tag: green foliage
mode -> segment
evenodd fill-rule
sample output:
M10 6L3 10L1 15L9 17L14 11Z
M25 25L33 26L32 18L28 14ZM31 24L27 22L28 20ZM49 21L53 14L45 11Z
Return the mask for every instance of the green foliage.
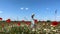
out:
M49 20L47 20L47 22L52 22Z

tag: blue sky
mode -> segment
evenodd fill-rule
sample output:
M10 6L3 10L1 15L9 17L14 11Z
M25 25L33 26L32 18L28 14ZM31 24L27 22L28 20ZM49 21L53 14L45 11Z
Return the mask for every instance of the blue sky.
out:
M0 17L2 17L4 21L5 20L9 18L13 20L18 20L16 19L20 20L24 20L22 19L27 20L31 20L31 16L33 12L35 15L35 17L33 18L40 20L55 20L55 11L57 8L57 13L56 20L60 20L60 0L0 0Z

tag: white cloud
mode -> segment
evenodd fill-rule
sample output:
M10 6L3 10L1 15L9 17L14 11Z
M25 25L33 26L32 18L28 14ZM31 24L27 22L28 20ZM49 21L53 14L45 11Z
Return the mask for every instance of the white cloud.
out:
M27 10L30 8L20 8L22 10L24 9Z
M3 13L1 10L0 13Z
M27 10L30 8L25 8Z
M20 8L22 10L25 8Z

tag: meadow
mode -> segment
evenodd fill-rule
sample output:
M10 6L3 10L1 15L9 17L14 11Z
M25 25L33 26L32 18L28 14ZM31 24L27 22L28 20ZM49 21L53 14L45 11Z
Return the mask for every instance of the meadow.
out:
M46 21L40 21L36 23L35 23L34 27L31 28L31 21L12 21L9 23L8 23L5 21L0 21L0 34L60 34L60 22L55 22L57 21L52 22Z

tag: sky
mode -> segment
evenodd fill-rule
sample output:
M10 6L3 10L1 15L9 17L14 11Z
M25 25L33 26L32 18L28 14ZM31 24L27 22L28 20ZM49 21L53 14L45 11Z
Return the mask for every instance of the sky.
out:
M12 20L32 20L31 17L32 14L35 14L34 18L38 20L55 20L55 17L56 15L56 20L59 21L60 21L60 0L0 0L0 17L4 19L2 20L5 20L9 18ZM57 14L55 15L55 9L56 11L57 9Z

